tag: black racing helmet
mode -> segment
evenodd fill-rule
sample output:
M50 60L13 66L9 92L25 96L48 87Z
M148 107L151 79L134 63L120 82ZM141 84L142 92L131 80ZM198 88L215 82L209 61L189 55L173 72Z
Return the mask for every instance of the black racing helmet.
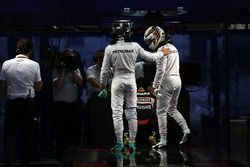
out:
M122 39L126 41L130 41L131 36L132 34L132 30L131 32L132 25L133 23L129 20L117 20L112 23L112 33L113 39L117 41L118 40L122 40Z

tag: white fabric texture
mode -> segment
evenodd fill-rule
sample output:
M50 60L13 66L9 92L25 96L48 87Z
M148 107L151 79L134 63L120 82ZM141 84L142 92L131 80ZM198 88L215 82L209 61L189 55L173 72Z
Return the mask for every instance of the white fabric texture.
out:
M3 63L1 72L0 76L0 80L2 80L6 81L7 90L7 99L23 98L27 98L28 94L29 95L33 98L35 97L34 82L41 81L40 68L39 64L36 62L32 60L28 59L28 57L24 55L17 55L15 58L8 60Z

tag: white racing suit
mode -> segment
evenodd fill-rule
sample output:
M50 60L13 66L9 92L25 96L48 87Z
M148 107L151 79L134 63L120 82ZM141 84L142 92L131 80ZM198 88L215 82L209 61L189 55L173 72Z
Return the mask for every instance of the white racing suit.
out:
M159 131L161 139L161 141L167 141L167 115L171 116L177 123L182 129L183 133L187 133L191 132L187 125L186 121L177 109L178 100L181 89L182 84L179 72L179 55L177 50L173 45L169 43L157 49L160 51L162 47L166 47L170 48L171 52L171 54L167 56L162 57L156 60L156 72L155 77L153 83L153 87L157 89L158 89L156 97L157 99L157 103L156 112L158 120Z
M125 111L125 115L128 121L129 131L129 136L130 142L134 142L137 132L137 116L136 112L137 102L137 89L135 75L135 67L136 61L138 56L148 61L152 62L159 58L163 56L163 52L152 53L145 51L138 43L134 42L130 42L118 41L117 43L112 45L108 45L105 49L105 53L103 62L101 70L100 83L106 83L106 81L110 67L114 68L113 69L113 78L111 88L111 103L113 122L117 142L122 143L123 141L123 132L124 128L122 116L123 116L123 110Z

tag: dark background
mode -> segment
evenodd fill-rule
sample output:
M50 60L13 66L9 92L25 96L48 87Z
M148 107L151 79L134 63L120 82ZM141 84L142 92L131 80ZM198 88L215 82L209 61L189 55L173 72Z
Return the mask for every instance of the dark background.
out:
M49 78L50 70L43 66L42 54L48 46L54 45L61 51L67 48L71 48L79 51L84 65L82 69L85 73L87 68L94 63L93 56L96 50L105 48L110 41L110 29L113 19L129 19L134 22L133 33L133 39L145 47L143 40L143 31L151 24L160 24L170 35L173 43L179 50L182 65L181 69L184 86L189 96L188 101L184 97L182 102L187 102L190 106L186 110L191 128L194 134L192 142L196 144L206 144L217 145L230 151L230 119L249 115L250 103L249 96L250 74L250 0L235 0L205 1L189 0L171 1L155 0L151 2L140 0L136 1L132 0L94 0L90 1L42 0L35 1L27 0L1 0L0 5L0 63L7 59L14 57L16 40L20 37L31 37L34 44L34 59L41 63L42 76L46 85L40 96L38 113L39 113L34 145L37 152L37 158L49 158L54 152L53 143L53 122L51 122L51 110L50 105L51 101L51 87ZM3 108L0 114L0 133L2 133L2 126L4 112ZM82 90L82 99L86 104L86 89ZM2 159L2 143L0 139L0 159ZM124 8L129 8L129 13L124 12ZM106 123L100 122L100 126Z

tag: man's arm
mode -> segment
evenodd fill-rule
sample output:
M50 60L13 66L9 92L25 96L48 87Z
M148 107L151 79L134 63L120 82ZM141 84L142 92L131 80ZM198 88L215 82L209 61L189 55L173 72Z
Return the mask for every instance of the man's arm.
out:
M83 84L83 77L81 75L80 70L75 70L77 71L73 71L72 74L73 79L77 85L82 86Z
M43 82L41 81L38 81L34 82L34 89L37 91L41 91L43 86Z
M95 69L94 66L90 66L87 70L87 82L92 86L98 89L100 88L100 84L98 80L101 79L96 77L101 77L97 75L95 71L97 71L93 69Z
M101 89L105 87L107 83L108 78L110 71L111 62L109 61L111 61L109 55L109 50L107 47L105 50L104 57L101 69L100 78L100 85Z
M169 48L165 47L162 48L160 52L158 52L152 53L145 50L138 44L139 49L139 53L140 57L147 61L152 62L156 61L156 59L158 59L162 57L163 56L168 56L171 52L171 50Z
M36 90L34 91L41 91L43 86L43 83L41 77L40 71L40 67L38 63L37 64L36 68L37 66L37 70L35 76L33 88Z
M63 86L64 82L65 72L66 74L65 69L59 69L61 70L56 69L53 73L53 83L57 88L61 88Z
M160 85L166 70L167 61L167 57L164 57L160 58L160 59L156 61L156 71L153 83L153 86L152 84L153 88L154 88L158 89Z
M87 81L89 84L96 88L100 89L100 83L99 83L93 78L88 78Z

